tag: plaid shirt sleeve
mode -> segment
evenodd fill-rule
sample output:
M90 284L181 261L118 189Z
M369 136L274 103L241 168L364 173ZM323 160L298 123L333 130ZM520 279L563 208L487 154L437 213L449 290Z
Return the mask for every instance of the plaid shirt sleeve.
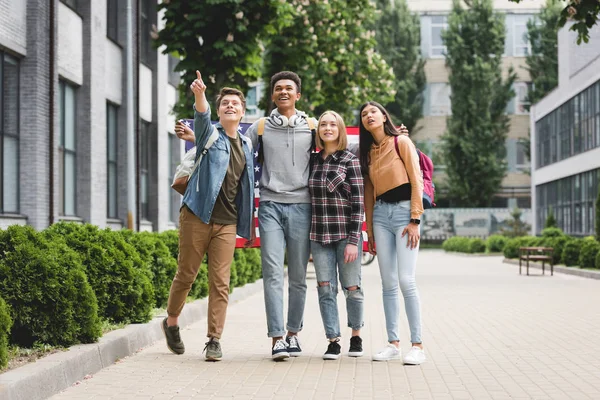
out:
M348 228L348 244L359 245L362 234L362 224L364 216L364 184L363 177L361 172L360 163L358 158L352 158L347 165L346 180L349 182L351 190L350 202L351 206L351 216Z

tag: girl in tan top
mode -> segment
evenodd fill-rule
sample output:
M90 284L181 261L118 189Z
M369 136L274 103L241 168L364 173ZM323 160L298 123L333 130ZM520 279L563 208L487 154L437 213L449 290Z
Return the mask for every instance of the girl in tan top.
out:
M364 104L360 110L359 139L361 169L365 178L365 207L369 250L372 255L377 254L382 283L384 312L389 343L379 352L373 356L373 360L382 361L401 358L398 329L399 307L398 288L402 292L411 334L412 347L404 358L404 363L416 365L426 361L421 338L421 315L419 294L416 286L415 275L420 236L420 218L423 212L423 181L416 148L408 136L399 134L385 108L378 103L371 101Z

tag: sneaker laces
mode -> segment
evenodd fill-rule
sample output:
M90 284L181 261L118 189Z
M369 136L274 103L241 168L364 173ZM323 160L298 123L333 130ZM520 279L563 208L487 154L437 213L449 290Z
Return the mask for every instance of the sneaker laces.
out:
M391 354L399 352L399 349L395 346L393 344L389 344L385 346L378 354L383 356L387 356Z
M295 336L289 336L289 347L300 347L299 345L299 341L298 337L294 335Z
M176 326L167 326L167 329L171 334L175 342L179 342L181 341L180 332L179 326L175 325Z
M278 339L273 347L273 350L282 350L287 348L288 347L285 342L281 339Z
M207 342L206 341L203 351L204 352L210 347L211 350L217 350L218 348L218 342L212 338Z
M339 344L339 339L333 341L332 342L331 340L328 346L327 352L333 351L338 349L340 347Z

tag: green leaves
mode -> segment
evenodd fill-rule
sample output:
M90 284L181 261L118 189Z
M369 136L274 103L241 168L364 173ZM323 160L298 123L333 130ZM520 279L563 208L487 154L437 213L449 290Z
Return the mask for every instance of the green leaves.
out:
M511 88L516 78L513 70L509 72L507 79L502 78L502 58L505 34L503 15L493 11L492 0L473 0L468 11L463 9L459 1L455 0L453 8L448 20L448 29L441 35L447 48L446 63L450 70L449 78L452 94L452 113L447 122L447 130L443 137L443 156L448 177L447 184L452 206L469 207L484 207L489 206L502 181L506 171L506 152L505 143L510 122L505 114L506 105L515 94Z

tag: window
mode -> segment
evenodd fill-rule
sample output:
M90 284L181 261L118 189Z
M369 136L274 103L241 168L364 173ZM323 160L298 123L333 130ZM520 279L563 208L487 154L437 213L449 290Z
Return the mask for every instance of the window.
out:
M451 102L450 98L451 92L449 84L445 83L428 83L426 89L423 114L426 116L446 116L451 114Z
M600 146L600 80L570 99L541 119L535 123L536 150L536 168L540 168Z
M545 221L551 209L557 221L557 225L567 234L581 236L592 235L595 231L595 202L598 191L598 169L596 169L537 186L536 191L536 222L538 233L543 229Z
M107 104L107 218L118 218L118 141L118 109L115 105Z
M526 37L527 33L527 21L533 17L530 15L513 15L512 35L513 39L513 56L528 56L531 52L531 47L529 42Z
M68 6L73 9L76 9L77 3L77 1L75 0L61 0L62 2Z
M59 206L61 215L66 216L75 216L77 211L76 206L77 195L76 176L77 155L76 150L76 110L75 87L61 80L59 84L60 98L60 134L59 157L60 190L59 199Z
M514 84L515 98L516 105L515 108L515 114L523 115L524 114L529 114L530 103L528 99L528 96L530 88L530 83L524 82L517 82Z
M257 88L256 86L249 88L247 95L246 96L246 116L253 116L257 115L258 111L258 107Z
M19 64L17 59L0 52L0 213L19 213L19 104Z
M139 147L140 171L140 196L141 218L144 220L149 220L149 164L151 148L151 123L141 120L141 126Z
M430 46L430 56L435 57L445 56L446 51L446 47L443 43L442 36L442 31L448 28L447 16L431 16L431 33L430 37L431 41Z
M176 71L175 70L175 66L176 67L180 60L177 58L169 54L168 59L168 66L169 70L168 83L175 87L179 85L181 78L180 72Z
M180 205L181 205L181 195L171 188L172 179L175 173L177 167L180 161L180 140L175 135L168 133L169 141L169 159L170 171L168 183L170 196L169 197L169 221L175 223L178 221Z
M118 0L107 0L107 37L111 39L116 42L118 42Z
M151 59L151 8L152 10L151 4L154 4L149 0L141 0L141 5L140 16L141 20L140 25L140 57L142 62L147 65L150 63Z

